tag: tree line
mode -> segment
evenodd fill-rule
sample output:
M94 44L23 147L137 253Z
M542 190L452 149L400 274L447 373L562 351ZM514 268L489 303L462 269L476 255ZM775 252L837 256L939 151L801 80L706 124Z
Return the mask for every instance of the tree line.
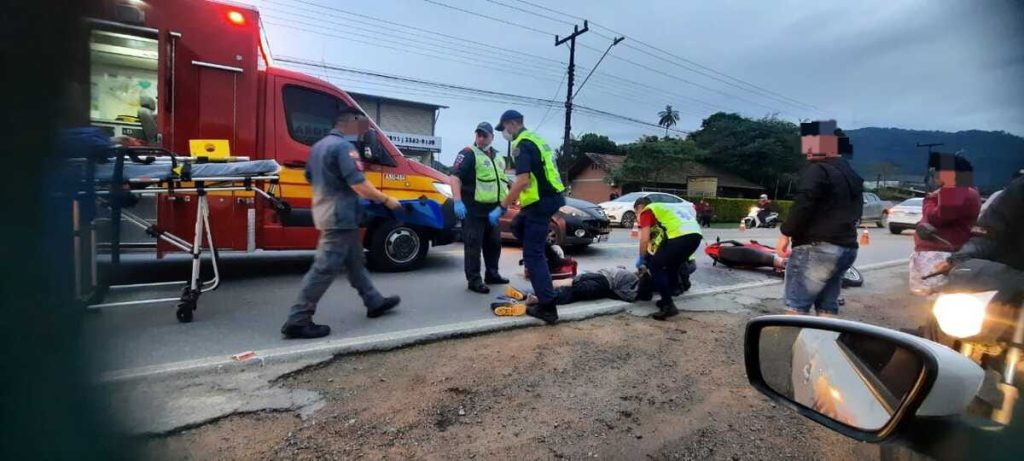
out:
M733 113L718 112L703 120L700 128L684 137L669 137L667 129L678 121L678 114L669 106L659 114L659 125L666 127L666 136L644 136L632 143L618 144L604 136L589 132L570 142L570 152L559 153L557 161L560 170L565 172L586 153L624 155L627 159L609 176L616 182L661 182L673 173L673 169L665 167L687 162L700 162L725 170L763 187L776 197L791 196L798 172L806 161L799 151L799 125L773 116L752 119Z

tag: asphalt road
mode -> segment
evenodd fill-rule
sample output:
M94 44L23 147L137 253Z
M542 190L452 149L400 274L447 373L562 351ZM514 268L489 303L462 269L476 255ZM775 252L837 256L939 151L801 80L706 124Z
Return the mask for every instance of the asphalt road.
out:
M175 306L170 303L105 309L89 313L85 323L87 347L96 352L96 366L102 371L122 370L211 357L225 357L240 352L295 345L296 341L284 340L278 332L312 257L312 252L269 252L247 255L224 255L221 269L223 281L219 289L202 296L193 323L183 324L174 319ZM400 295L404 301L393 314L376 319L367 319L359 299L343 277L334 283L320 304L316 321L332 326L331 339L362 336L449 324L493 317L488 305L502 289L496 286L490 296L467 292L463 271L461 244L433 248L423 267L410 273L373 273L372 277L379 290L386 295ZM635 259L636 243L630 239L628 230L616 229L609 240L574 253L582 271L619 265L630 266ZM912 248L912 238L908 233L895 237L882 229L872 229L872 244L861 249L856 265L864 265L906 258ZM765 280L771 274L712 266L701 247L697 273L692 278L695 289L729 286ZM179 280L188 263L174 257L160 262L148 256L128 258L123 277L127 283L149 280ZM754 239L773 244L779 232L774 229L761 229L742 232L731 229L707 229L705 239ZM502 253L501 270L516 286L529 287L519 266L520 248L507 245ZM139 293L147 296L176 297L179 289L172 287L164 289L150 289ZM132 298L114 293L106 301ZM870 287L870 275L866 275L866 287Z

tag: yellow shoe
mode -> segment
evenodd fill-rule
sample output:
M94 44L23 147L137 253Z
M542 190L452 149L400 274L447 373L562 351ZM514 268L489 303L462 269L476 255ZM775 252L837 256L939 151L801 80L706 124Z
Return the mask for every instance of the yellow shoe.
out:
M506 303L502 303L493 303L491 306L493 313L498 316L521 316L526 314L526 305L521 303L510 304Z
M518 301L522 301L526 299L527 295L523 292L515 288L511 285L508 285L506 289L505 295L510 298L514 299Z

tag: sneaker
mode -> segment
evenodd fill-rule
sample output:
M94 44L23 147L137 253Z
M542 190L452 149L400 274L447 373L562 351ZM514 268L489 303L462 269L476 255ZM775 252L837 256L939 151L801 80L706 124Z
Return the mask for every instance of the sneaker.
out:
M399 305L402 299L398 296L391 296L384 299L381 304L375 307L367 309L367 318L375 318L379 317L388 311Z
M490 288L482 283L478 283L474 284L468 284L468 290L478 293L482 294L486 294L490 293Z
M324 337L330 334L330 327L327 325L321 325L310 323L303 325L286 325L282 327L281 332L287 339L310 339Z
M510 285L506 287L505 296L519 301L526 300L527 294L521 291Z
M548 304L539 304L531 305L526 308L526 314L530 316L541 320L548 324L555 324L558 320L557 310L553 303Z
M505 302L498 302L490 304L493 313L498 316L521 316L526 314L527 307L524 303L511 302L513 303Z
M656 320L663 321L671 317L678 315L679 311L672 300L663 300L657 302L656 305L660 310L652 315L652 318Z
M485 284L509 284L509 279L505 278L498 274L493 275L485 277Z

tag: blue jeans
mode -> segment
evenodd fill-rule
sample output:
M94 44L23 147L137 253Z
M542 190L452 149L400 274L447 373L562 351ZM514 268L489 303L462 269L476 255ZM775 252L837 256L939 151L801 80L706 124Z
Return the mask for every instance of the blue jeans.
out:
M350 284L358 293L367 308L375 307L383 303L383 297L373 286L364 262L363 245L359 238L359 230L322 230L320 236L314 262L302 281L302 287L295 302L291 308L286 325L304 325L312 323L312 318L316 311L317 304L338 274L346 272Z
M789 309L809 314L812 305L818 314L838 314L838 302L843 274L851 267L856 258L858 250L854 248L848 248L825 242L816 242L794 247L785 269L785 303Z
M560 196L544 196L537 202L521 210L512 226L513 233L522 244L524 265L530 276L531 285L540 303L555 303L556 293L554 289L548 264L545 254L545 249L551 217L566 203L564 197Z

